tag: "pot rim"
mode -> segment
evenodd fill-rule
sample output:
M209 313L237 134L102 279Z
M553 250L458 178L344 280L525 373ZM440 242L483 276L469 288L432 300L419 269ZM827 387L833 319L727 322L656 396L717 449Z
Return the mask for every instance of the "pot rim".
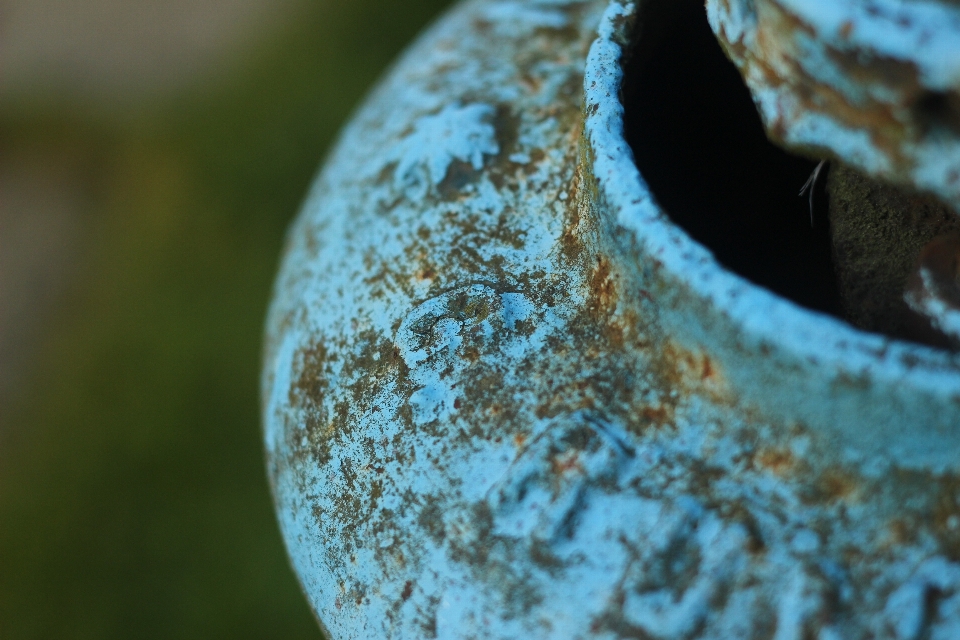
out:
M874 379L908 385L917 391L960 398L960 354L863 331L834 316L807 309L760 286L723 267L706 247L692 239L657 203L634 162L633 153L624 135L624 109L619 96L624 73L622 63L625 44L631 42L634 17L645 0L611 0L598 27L598 35L588 54L584 78L584 139L591 150L591 171L597 182L599 195L619 233L628 235L643 257L655 259L664 274L686 284L691 293L731 320L741 331L799 359L819 363L837 370L867 373Z

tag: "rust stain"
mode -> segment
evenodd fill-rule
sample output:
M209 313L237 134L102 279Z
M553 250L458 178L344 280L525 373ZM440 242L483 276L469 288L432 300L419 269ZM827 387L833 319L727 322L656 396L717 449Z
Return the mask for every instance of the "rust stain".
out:
M662 379L662 386L666 389L673 390L683 395L702 393L717 402L729 404L734 401L719 363L706 351L688 349L673 340L667 340L661 348L656 367Z
M514 444L517 449L521 449L526 445L527 435L521 432L514 434L513 439Z
M291 396L290 401L294 405L298 400L292 396L297 392L305 398L316 404L320 404L327 390L327 383L326 372L328 353L326 345L322 342L317 342L311 347L302 350L299 357L300 363L300 373L290 391Z
M849 38L852 33L854 26L852 22L848 20L843 22L840 28L839 33L841 37L845 40Z
M915 533L912 526L902 518L897 518L889 521L888 529L890 540L893 546L897 546L911 543L915 537Z
M859 492L860 483L856 477L840 468L834 468L826 470L822 473L817 483L817 488L821 497L826 501L849 500L854 499Z
M757 465L779 476L785 476L791 473L794 469L796 464L796 460L792 452L784 449L765 449L760 451L754 456L754 460Z
M420 281L434 280L436 277L436 271L430 267L426 267L419 270L416 275L417 280Z
M618 296L616 281L609 260L604 256L597 256L596 263L589 281L589 295L587 307L590 312L598 316L605 315L613 312L616 308Z
M571 452L567 455L557 456L551 460L551 468L553 472L558 475L563 475L570 471L578 470L583 470L579 460L579 454L576 452Z
M584 246L580 236L581 232L582 213L578 197L568 200L574 204L567 207L566 217L562 234L560 240L560 246L563 258L568 262L573 263L578 262L584 250ZM581 169L578 168L574 180L574 185L578 185L581 181Z
M943 553L952 560L956 561L960 560L960 478L948 475L939 479L939 491L936 492L932 509L933 531L939 542Z
M672 424L674 420L675 412L675 406L668 404L661 404L657 405L645 406L640 409L640 416L646 421L653 425L661 426Z

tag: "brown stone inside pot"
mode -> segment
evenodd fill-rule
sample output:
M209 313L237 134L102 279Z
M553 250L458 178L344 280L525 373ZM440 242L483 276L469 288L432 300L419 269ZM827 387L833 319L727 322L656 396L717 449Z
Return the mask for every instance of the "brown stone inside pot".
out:
M830 226L834 260L843 314L848 321L860 328L918 342L949 348L958 346L934 327L928 319L910 309L903 297L917 275L921 254L932 243L942 246L944 239L960 234L960 217L935 197L916 193L869 178L848 167L834 162L827 181Z

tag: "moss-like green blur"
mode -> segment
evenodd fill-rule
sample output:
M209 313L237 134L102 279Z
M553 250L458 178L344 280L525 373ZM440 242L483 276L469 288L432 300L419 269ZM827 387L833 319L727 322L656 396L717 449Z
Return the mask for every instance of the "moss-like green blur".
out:
M236 64L236 74L116 121L50 100L0 110L0 147L5 153L55 158L82 175L88 191L83 255L68 296L47 328L26 392L0 438L0 638L317 638L321 636L287 563L269 498L260 443L258 384L262 324L284 232L338 129L384 67L448 1L357 0L316 3L293 25Z

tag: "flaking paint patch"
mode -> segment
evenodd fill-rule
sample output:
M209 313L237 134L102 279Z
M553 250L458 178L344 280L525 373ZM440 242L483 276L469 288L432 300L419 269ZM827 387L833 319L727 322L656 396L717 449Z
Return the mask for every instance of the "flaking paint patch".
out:
M452 104L444 106L438 113L421 117L412 124L412 132L401 141L389 157L396 165L394 172L394 186L410 199L426 197L429 189L438 187L447 175L453 161L460 161L468 164L476 171L482 169L486 156L496 156L500 150L496 140L496 130L490 122L496 110L488 104Z

